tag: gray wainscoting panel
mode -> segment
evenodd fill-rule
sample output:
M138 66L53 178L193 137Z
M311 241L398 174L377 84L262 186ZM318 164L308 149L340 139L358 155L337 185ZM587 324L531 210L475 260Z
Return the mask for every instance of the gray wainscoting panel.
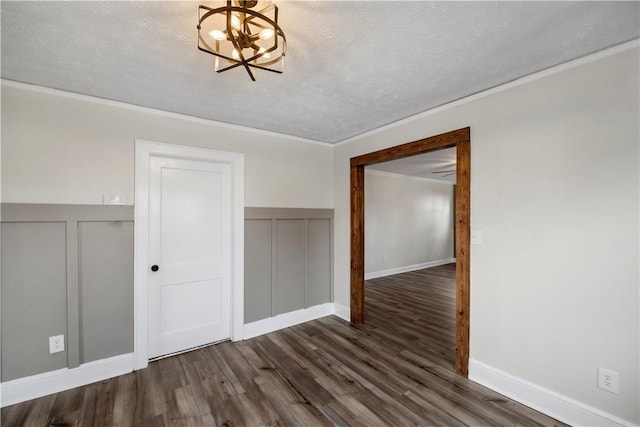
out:
M273 309L276 315L305 308L305 220L281 219L276 221L276 269L275 305Z
M113 222L79 222L78 226L80 314L80 364L132 352L133 346L133 221L115 221Z
M272 269L272 220L249 219L245 221L245 297L244 301L245 307L245 324L258 320L270 317L272 301L271 297Z
M26 376L67 367L67 351L50 354L48 337L62 334L67 335L66 260L66 224L59 222L42 222L22 223L2 223L2 382Z
M22 204L2 204L2 268L2 382L66 367L72 368L89 361L131 352L133 348L133 206ZM49 354L48 336L65 335L65 352Z
M310 219L308 222L308 236L309 242L308 247L309 251L308 258L308 279L307 306L312 306L329 302L332 300L332 286L331 286L333 274L331 268L332 251L331 242L331 221L328 219Z
M333 209L262 208L245 208L245 324L285 313L332 301L332 281Z

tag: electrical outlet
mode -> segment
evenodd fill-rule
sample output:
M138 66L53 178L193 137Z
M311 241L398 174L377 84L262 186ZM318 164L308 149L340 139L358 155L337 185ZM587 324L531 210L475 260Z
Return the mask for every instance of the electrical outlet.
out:
M598 367L598 387L602 389L613 393L618 394L619 384L619 373L602 367Z
M49 353L51 354L60 352L64 351L64 335L56 335L58 336L53 336L49 337Z

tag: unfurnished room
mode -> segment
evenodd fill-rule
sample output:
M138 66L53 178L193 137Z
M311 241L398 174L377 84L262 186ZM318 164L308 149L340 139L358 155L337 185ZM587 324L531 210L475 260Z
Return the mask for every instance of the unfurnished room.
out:
M299 0L123 1L1 1L0 87L0 425L5 426L363 426L640 426L640 1L313 1Z

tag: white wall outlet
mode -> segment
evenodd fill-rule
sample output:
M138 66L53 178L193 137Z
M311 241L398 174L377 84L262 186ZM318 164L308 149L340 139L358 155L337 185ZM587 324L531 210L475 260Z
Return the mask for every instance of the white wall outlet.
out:
M58 336L53 336L49 337L49 353L51 354L60 352L64 351L64 335L56 335Z
M619 388L619 373L602 367L598 367L598 387L602 389L613 393L618 394Z

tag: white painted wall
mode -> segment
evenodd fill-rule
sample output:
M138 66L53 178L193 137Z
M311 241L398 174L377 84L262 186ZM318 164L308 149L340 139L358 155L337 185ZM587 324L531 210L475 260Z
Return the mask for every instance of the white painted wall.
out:
M136 138L158 142L196 146L245 154L245 202L247 206L271 207L332 208L332 177L330 173L332 161L332 146L295 141L291 138L197 119L128 106L124 104L100 102L89 97L71 96L61 92L39 89L3 81L2 88L2 202L15 203L43 203L102 204L102 193L124 193L126 204L133 204L134 176L134 142Z
M484 245L471 247L471 358L494 368L633 423L639 423L639 294L639 56L637 47L555 73L549 73L436 110L356 138L334 149L335 231L335 297L338 304L349 305L349 158L354 156L467 126L471 126L471 227L483 231ZM620 393L616 395L596 388L598 365L620 372Z
M453 185L370 170L366 168L365 180L365 273L373 273L441 260L453 258Z

